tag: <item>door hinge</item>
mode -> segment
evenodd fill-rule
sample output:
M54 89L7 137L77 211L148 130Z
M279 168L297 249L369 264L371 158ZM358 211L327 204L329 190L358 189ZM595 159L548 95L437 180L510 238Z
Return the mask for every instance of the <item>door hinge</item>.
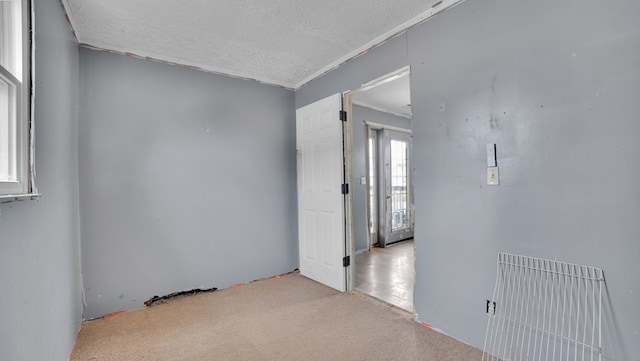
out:
M339 112L340 116L340 120L344 122L348 121L347 120L347 112L343 110L340 110Z
M349 193L349 184L342 184L341 186L341 190L342 194L346 195L347 194Z
M350 256L347 256L343 257L343 267L346 267L350 266Z

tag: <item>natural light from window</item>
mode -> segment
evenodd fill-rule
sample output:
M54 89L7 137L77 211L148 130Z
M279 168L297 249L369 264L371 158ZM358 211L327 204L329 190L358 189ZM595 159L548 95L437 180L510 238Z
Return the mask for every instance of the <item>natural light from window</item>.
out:
M28 106L30 90L25 81L28 77L28 71L29 63L25 52L28 42L25 16L26 0L0 0L0 195L29 193L28 166L28 138L29 121Z

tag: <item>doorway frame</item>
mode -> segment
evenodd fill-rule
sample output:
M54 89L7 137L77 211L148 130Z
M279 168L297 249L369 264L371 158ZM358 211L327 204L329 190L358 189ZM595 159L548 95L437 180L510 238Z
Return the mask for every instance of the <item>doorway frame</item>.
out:
M352 179L353 165L353 150L352 146L353 126L353 108L352 97L356 94L395 80L405 75L410 74L410 66L408 65L365 83L354 89L346 91L342 93L343 103L343 111L346 113L348 121L343 122L345 169L345 183L350 183ZM345 231L346 235L345 240L345 245L346 255L350 260L350 267L347 267L346 278L347 292L353 291L355 287L356 270L355 269L355 256L356 252L355 248L353 214L353 192L349 192L345 200ZM368 248L370 251L371 246L370 233L367 231L367 238ZM365 142L365 146L368 147L368 131L364 131ZM365 173L368 174L369 168L368 162L365 162ZM369 198L365 196L365 202L368 211ZM368 190L370 186L368 176L366 182L366 189ZM368 130L370 125L362 124ZM371 215L367 213L367 221ZM351 189L355 189L354 184Z

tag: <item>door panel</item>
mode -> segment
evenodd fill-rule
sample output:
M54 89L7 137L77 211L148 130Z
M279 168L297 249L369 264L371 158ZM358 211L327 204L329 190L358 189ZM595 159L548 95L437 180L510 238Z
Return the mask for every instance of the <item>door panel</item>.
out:
M344 178L343 135L342 123L339 118L342 103L341 94L337 94L296 110L297 134L299 251L301 274L340 291L346 291L345 269L341 261L345 255L345 235L344 196L340 190Z

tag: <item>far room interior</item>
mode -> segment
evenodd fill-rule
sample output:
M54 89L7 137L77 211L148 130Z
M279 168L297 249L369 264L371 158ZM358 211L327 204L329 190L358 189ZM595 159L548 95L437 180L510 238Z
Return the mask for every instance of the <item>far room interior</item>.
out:
M353 196L352 213L355 279L353 289L394 305L409 312L413 312L413 288L415 280L413 233L414 229L413 178L411 142L411 114L410 69L406 67L373 80L346 94L346 103L351 105L350 111L351 123L351 180Z
M197 289L231 290L294 272L291 283L312 280L318 294L369 300L438 335L504 359L551 359L558 354L605 360L640 360L639 263L640 167L639 108L640 82L640 1L622 0L606 4L596 1L416 0L309 4L206 2L180 5L144 0L125 2L0 0L0 286L6 292L0 303L6 315L0 325L0 360L68 360L83 322L123 311L147 309L144 303L156 296ZM535 345L528 356L524 339Z

